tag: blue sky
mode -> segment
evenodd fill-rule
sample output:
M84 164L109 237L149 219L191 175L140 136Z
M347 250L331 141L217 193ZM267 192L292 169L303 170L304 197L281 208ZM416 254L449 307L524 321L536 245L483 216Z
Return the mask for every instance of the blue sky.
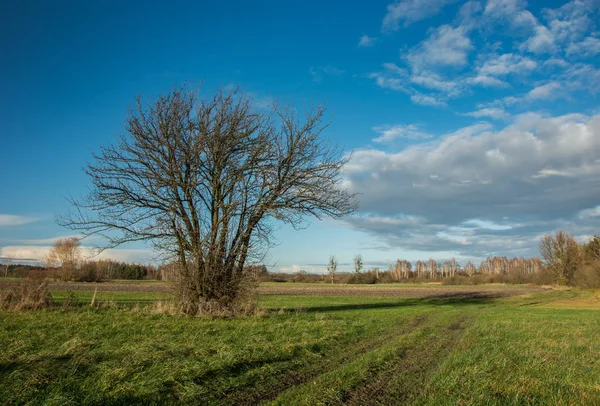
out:
M332 253L345 265L359 252L369 266L385 266L398 258L480 260L487 255L533 256L540 236L562 227L584 241L600 228L600 6L598 1L544 2L509 0L456 1L440 0L404 0L398 1L258 2L177 2L177 6L163 2L3 2L0 6L0 170L3 175L0 191L0 258L41 258L55 239L70 233L54 224L53 215L69 209L65 197L85 194L88 182L81 170L96 149L120 135L127 108L137 93L149 99L183 81L201 84L207 95L221 86L239 85L260 104L274 99L304 107L326 102L332 123L325 135L354 155L344 171L345 186L360 193L360 211L350 218L315 222L300 232L283 225L277 232L278 243L266 258L272 269L321 271ZM147 261L152 255L145 246L127 246L102 254L124 260Z

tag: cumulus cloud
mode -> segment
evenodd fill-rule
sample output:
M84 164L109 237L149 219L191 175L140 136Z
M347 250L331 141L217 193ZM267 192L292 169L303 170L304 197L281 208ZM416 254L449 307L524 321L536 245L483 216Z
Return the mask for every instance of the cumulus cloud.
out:
M478 70L478 75L489 76L505 76L513 73L518 74L524 74L529 73L537 67L537 63L530 58L515 54L508 53L497 56L493 56L486 60Z
M389 246L407 249L456 251L465 254L485 255L489 253L512 255L534 255L540 235L558 228L564 228L579 235L592 234L600 224L600 217L593 216L600 201L600 117L576 114L547 118L538 114L526 114L517 118L513 123L500 130L493 130L489 124L483 123L461 129L434 142L410 146L400 152L394 153L373 149L354 150L352 159L344 170L350 189L360 192L361 214L347 220L352 226L382 239Z
M447 25L443 25L430 31L429 37L408 52L405 58L412 67L413 72L418 72L424 70L436 70L445 67L464 67L467 63L467 56L474 48L468 36L468 32L463 26L454 27Z
M383 19L382 30L397 30L402 26L407 27L413 23L430 17L438 13L446 5L452 3L457 0L400 0L387 6L387 13Z
M535 15L528 11L526 0L492 0L480 1L470 0L462 3L454 18L441 25L428 30L425 38L414 46L401 50L401 64L370 75L380 87L406 93L414 104L437 107L444 107L457 98L474 95L485 97L479 88L491 89L496 101L488 102L496 107L512 106L520 110L534 101L551 101L559 98L576 97L576 92L587 92L594 94L600 92L600 70L593 59L600 53L600 38L596 21L600 21L600 3L596 0L573 0L557 8L544 8ZM436 13L447 1L402 0L388 6L384 27L395 29ZM499 90L515 88L517 94L500 95ZM522 92L528 86L531 91Z
M569 56L574 56L586 58L592 57L596 55L600 54L600 39L595 37L588 37L581 41L582 42L571 43L566 50L566 54Z
M544 9L542 14L546 24L541 24L536 19L533 29L533 34L521 45L521 49L537 54L548 53L554 53L566 47L567 49L576 41L582 38L593 24L590 15L593 14L598 5L593 1L589 1L573 0L556 9ZM593 46L593 41L589 44Z

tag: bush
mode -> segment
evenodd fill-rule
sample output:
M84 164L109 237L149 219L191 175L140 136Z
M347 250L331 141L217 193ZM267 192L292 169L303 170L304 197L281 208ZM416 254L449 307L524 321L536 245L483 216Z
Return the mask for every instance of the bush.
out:
M35 275L29 276L19 283L10 284L10 290L0 293L0 308L15 310L36 310L52 306L54 304L48 288L48 283L43 274L41 273Z
M496 283L507 284L525 284L548 285L556 282L554 274L546 269L533 273L512 272L501 274L475 274L471 276L465 275L457 275L443 279L442 282L443 285L475 285Z
M102 280L100 273L97 268L96 263L92 262L88 262L83 265L80 269L75 272L75 280L79 282L101 282Z
M573 285L584 288L600 288L600 262L595 261L591 263L587 263L579 267L575 272L573 278Z
M376 274L372 272L367 272L363 273L354 273L349 276L346 282L346 283L351 284L376 284L378 281Z
M558 230L554 235L546 235L542 237L539 248L541 255L545 262L545 267L554 274L556 281L560 284L567 284L572 285L575 272L582 264L583 257L581 248L572 236L562 230Z

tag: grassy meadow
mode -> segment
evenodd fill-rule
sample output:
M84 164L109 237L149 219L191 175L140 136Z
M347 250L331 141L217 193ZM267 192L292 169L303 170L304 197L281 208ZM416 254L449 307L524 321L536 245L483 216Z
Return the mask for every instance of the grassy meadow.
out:
M57 290L52 293L58 303L70 300L72 306L36 311L0 311L0 399L7 404L226 404L308 404L529 405L600 405L600 292L577 290L546 291L504 298L331 296L270 294L260 296L261 315L228 319L174 316L151 312L155 301L169 297L167 292L97 292L94 307L89 306L94 292Z

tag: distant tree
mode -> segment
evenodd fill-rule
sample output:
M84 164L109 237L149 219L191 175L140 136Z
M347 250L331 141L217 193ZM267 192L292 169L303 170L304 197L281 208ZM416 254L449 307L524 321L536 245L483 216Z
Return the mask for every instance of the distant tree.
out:
M359 254L357 254L354 258L354 267L355 273L359 273L362 271L363 267L363 263L362 256Z
M472 262L470 261L465 265L464 270L469 276L471 276L475 273L476 269Z
M12 263L12 258L11 256L7 256L0 261L0 264L3 265L4 269L4 276L8 278L9 268Z
M577 268L581 263L582 256L580 248L574 238L564 231L560 230L553 235L546 235L542 237L539 248L541 256L545 263L546 268L555 276L560 284L566 284L570 283Z
M337 269L337 265L338 265L337 261L333 255L331 255L329 260L328 267L327 269L331 280L332 285L334 282L335 277Z
M58 239L44 261L47 265L60 269L60 279L66 281L71 279L75 270L80 263L81 259L80 239L75 237Z
M591 262L600 261L600 236L594 235L592 239L583 245L583 251L586 261Z
M177 264L180 305L184 312L194 314L207 309L233 309L246 284L245 263L259 259L270 242L270 234L274 220L300 226L308 216L336 218L353 212L357 207L355 195L342 188L341 169L349 158L339 149L323 140L321 134L327 124L323 122L325 109L319 106L301 117L296 109L274 105L264 110L256 110L251 99L236 91L219 91L209 100L199 100L197 91L184 86L173 90L150 104L138 98L126 121L126 132L117 145L104 146L85 171L92 183L91 192L84 200L72 201L75 210L57 219L60 224L88 235L98 234L108 238L107 248L134 241L151 241L166 260Z

